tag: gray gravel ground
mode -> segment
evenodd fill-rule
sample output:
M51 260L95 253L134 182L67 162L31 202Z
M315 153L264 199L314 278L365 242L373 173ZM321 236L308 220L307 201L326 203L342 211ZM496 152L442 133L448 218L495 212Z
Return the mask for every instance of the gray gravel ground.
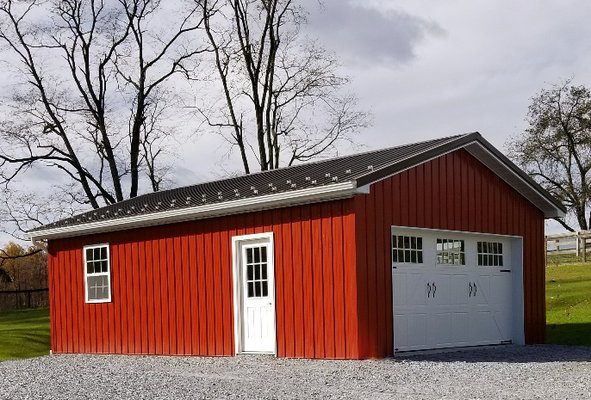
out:
M455 352L416 355L383 360L359 361L332 361L277 359L269 356L243 356L223 358L125 356L56 355L24 360L0 362L0 399L48 398L55 399L145 399L166 398L183 399L206 398L293 398L442 399L591 399L591 348L554 346L510 346Z

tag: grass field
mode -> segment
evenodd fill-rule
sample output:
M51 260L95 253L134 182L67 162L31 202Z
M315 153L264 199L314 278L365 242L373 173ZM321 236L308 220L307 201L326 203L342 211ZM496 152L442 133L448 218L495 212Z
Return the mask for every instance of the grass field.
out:
M49 334L49 316L48 309L27 309L29 310L5 311L0 311L0 361L9 359L33 357L49 354L50 337Z
M546 269L547 330L547 343L579 345L591 345L591 263L583 264L579 263L567 265L549 265Z

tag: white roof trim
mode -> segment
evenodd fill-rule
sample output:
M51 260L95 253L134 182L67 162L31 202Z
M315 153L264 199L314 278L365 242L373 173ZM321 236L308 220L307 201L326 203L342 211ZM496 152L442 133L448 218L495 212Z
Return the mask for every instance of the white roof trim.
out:
M269 209L352 197L357 191L356 182L350 181L341 183L324 186L243 199L220 203L178 209L127 217L111 220L93 222L70 226L53 228L31 232L28 235L31 241L35 242L41 240L54 239L122 230L194 220L209 218L224 215L235 214Z

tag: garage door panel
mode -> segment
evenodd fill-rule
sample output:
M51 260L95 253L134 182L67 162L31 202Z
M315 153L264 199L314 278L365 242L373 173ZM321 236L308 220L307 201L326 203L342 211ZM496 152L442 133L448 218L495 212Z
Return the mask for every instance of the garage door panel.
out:
M425 313L415 313L411 314L400 314L394 315L394 334L396 346L396 350L414 350L422 348L425 342L428 342L428 315Z
M428 340L433 348L441 347L445 347L454 341L452 328L451 313L447 312L445 313L437 313L430 315L428 322Z
M495 321L501 340L506 341L511 340L512 334L512 318L511 314L506 312L504 309L500 311L494 311L494 315Z
M513 330L513 268L510 264L511 240L506 238L457 232L424 231L393 227L393 235L420 237L422 242L422 263L399 263L393 265L394 340L396 351L501 343L511 339ZM461 251L460 257L452 253Z
M456 343L459 345L466 345L469 343L470 337L469 329L470 317L468 312L456 312L452 314L452 333Z
M395 314L393 319L394 327L394 338L396 345L396 349L403 348L408 348L408 325L409 327L407 316L403 314Z

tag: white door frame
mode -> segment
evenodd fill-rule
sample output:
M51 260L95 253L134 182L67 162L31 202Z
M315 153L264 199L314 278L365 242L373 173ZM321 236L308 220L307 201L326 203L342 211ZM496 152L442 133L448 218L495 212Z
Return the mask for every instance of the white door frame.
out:
M258 242L261 242L269 245L268 264L268 272L272 279L273 284L269 286L269 295L273 302L274 315L273 334L275 338L273 351L272 354L277 355L276 325L277 321L276 314L275 283L275 268L274 245L274 239L273 232L265 232L265 233L236 236L232 237L233 282L234 325L235 349L235 354L239 354L243 352L243 346L244 342L243 333L243 286L241 277L242 249L242 245L246 245Z
M512 344L525 345L524 293L523 268L523 236L495 234L491 233L466 231L443 229L424 228L407 226L392 225L389 230L390 240L390 264L392 264L392 231L403 232L440 232L454 234L460 234L476 236L483 236L508 238L511 240L511 244L512 286L512 300L513 304L512 311ZM391 303L395 308L394 299L394 283L392 282L392 294ZM393 326L393 334L391 346L393 350L395 345L394 330Z

